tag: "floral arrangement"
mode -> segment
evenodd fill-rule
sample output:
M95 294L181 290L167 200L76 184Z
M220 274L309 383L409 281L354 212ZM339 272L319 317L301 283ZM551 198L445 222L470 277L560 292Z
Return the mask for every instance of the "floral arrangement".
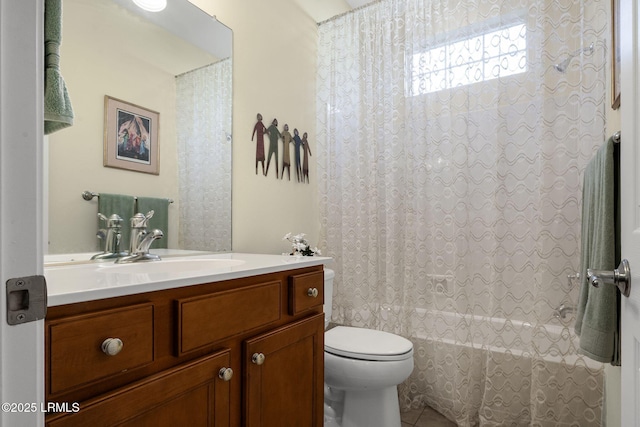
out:
M282 240L286 240L290 242L292 247L292 251L290 255L297 256L312 256L316 255L321 256L321 251L317 247L311 248L309 244L305 238L306 234L302 233L296 235L292 235L292 233L287 233Z

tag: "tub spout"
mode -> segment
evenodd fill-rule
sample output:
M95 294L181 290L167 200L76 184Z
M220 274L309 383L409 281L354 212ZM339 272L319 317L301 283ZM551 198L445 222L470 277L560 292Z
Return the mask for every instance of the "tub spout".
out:
M565 305L564 303L559 306L558 306L554 312L554 317L555 317L562 320L566 320L568 314L576 311L576 308L573 306Z

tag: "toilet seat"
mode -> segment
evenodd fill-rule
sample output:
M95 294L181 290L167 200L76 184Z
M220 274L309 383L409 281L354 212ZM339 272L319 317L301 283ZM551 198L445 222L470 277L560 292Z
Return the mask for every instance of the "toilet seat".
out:
M382 331L352 327L338 326L325 332L325 351L334 355L359 360L382 361L387 361L404 360L412 357L413 351L413 344L409 340L394 334Z

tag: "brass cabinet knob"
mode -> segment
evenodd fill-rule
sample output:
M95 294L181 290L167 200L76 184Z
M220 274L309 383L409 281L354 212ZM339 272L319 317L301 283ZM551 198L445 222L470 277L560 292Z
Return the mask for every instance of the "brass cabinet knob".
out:
M102 342L101 348L104 353L109 356L114 356L121 352L123 348L123 342L118 338L107 338Z
M218 374L219 378L225 381L230 381L233 376L233 370L230 368L222 367L224 368L221 368Z
M317 288L309 288L307 292L307 295L310 297L316 298L317 297L319 293Z
M265 359L265 355L262 353L254 353L252 356L252 363L253 363L257 365L261 365L264 363Z

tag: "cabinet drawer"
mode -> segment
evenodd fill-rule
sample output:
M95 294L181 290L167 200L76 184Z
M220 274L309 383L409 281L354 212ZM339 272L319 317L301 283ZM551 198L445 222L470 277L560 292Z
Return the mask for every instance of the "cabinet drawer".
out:
M317 272L295 275L289 277L289 314L294 315L313 308L321 307L324 301L324 271L317 271Z
M83 386L106 377L151 363L154 359L153 305L149 303L76 316L58 321L51 321L48 326L49 338L49 351L50 393L54 394L71 388ZM123 344L122 350L117 354L111 356L102 351L102 343L109 338L119 338Z
M177 355L180 356L191 351L220 341L246 331L269 324L281 318L282 285L280 281L274 281L257 285L195 297L176 300L178 322L177 327Z
M220 370L230 366L230 352L226 350L167 370L86 402L80 403L80 411L76 413L58 414L47 416L46 423L47 427L104 426L152 426L156 427L173 426L230 427L230 382L219 377ZM236 381L235 376L230 381Z

